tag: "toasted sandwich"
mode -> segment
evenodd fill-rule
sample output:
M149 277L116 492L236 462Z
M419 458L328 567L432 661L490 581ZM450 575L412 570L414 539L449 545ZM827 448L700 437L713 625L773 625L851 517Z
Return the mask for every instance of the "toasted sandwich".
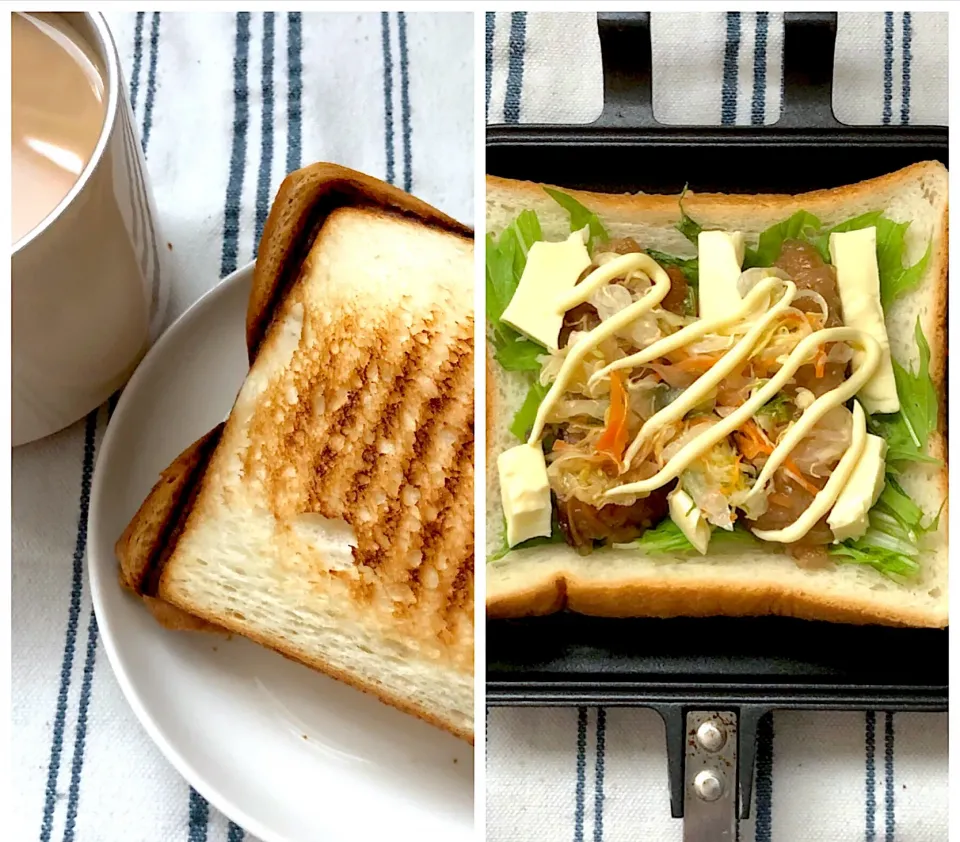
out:
M841 622L940 627L947 625L947 454L946 450L947 170L928 161L860 184L799 195L603 195L496 178L488 178L487 613L495 618L542 614L559 609L609 616L784 615Z
M473 734L473 246L471 231L425 204L379 181L330 165L316 165L294 173L282 185L264 229L247 316L250 369L227 421L187 449L165 472L117 544L122 583L143 597L160 621L178 628L223 628L379 696L384 701L471 741Z

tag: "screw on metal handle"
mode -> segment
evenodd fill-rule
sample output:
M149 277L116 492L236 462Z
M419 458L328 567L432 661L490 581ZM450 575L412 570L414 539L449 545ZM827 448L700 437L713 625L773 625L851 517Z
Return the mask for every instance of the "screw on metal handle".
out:
M686 714L686 746L684 758L684 795L683 842L734 842L736 829L737 735L737 714L732 712L710 711L693 711Z

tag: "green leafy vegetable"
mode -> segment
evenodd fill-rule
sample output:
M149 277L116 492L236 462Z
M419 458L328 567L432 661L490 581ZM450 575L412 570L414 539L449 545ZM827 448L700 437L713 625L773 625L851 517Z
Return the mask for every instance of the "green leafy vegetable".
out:
M897 298L917 286L925 273L931 254L932 241L928 245L924 254L917 263L909 267L903 266L904 250L904 237L910 222L899 223L880 217L877 222L877 251L880 280L881 303L886 310Z
M591 252L596 241L605 241L610 239L609 234L595 213L591 211L571 196L555 189L544 187L545 192L569 213L571 233L581 230L588 225L590 238L589 247Z
M538 218L532 211L524 211L501 234L498 242L492 235L488 235L486 253L486 309L495 351L495 357L504 369L515 371L539 371L540 366L536 358L545 351L541 346L524 337L508 325L499 320L515 293L525 266L530 247L543 238Z
M927 526L923 525L924 514L922 510L900 486L894 478L888 476L885 486L876 504L869 514L869 526L865 534L859 539L849 540L830 548L829 552L838 562L864 564L895 580L904 580L916 575L920 570L919 557L924 537L938 528L939 514Z
M539 407L548 391L549 387L541 385L538 379L531 384L524 401L520 408L516 413L510 426L511 433L521 441L525 441L535 421Z
M646 530L641 537L630 543L614 545L619 548L639 549L650 555L698 552L686 536L671 518L666 518L654 528ZM757 539L743 526L736 524L733 530L713 529L710 544L711 548L727 546L741 546L759 543Z
M919 353L919 365L916 374L893 360L894 375L901 407L896 414L870 416L868 423L872 432L883 437L888 443L887 463L897 470L896 462L923 462L939 464L939 460L926 455L926 449L930 433L937 429L939 411L937 391L929 372L930 350L918 318L915 330L915 337Z
M680 233L693 244L697 245L699 235L703 229L702 226L690 218L683 209L683 200L687 192L687 185L685 185L678 200L681 216L680 222L675 227Z
M765 415L778 422L784 423L790 420L793 415L791 399L785 393L781 392L772 398L757 411L757 415Z
M680 269L686 278L689 285L696 287L699 283L699 265L697 257L689 258L684 258L671 255L656 250L648 249L645 251L649 256L662 266L675 266Z
M815 216L801 209L787 219L767 229L760 234L756 249L746 249L743 268L772 266L779 257L784 241L791 239L797 239L814 242L821 225L820 220Z
M504 369L514 371L539 372L540 368L538 357L547 353L543 347L529 340L517 338L512 341L497 348L495 355L496 359Z

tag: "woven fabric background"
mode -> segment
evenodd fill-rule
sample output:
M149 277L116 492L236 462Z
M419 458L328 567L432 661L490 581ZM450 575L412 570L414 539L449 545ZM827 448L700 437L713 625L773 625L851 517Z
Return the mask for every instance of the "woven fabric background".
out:
M752 817L737 829L743 842L939 842L947 837L947 715L925 714L780 712L764 723L759 738ZM654 840L668 842L682 839L681 823L669 817L664 729L658 715L647 710L583 709L492 709L488 710L486 837L493 842ZM777 121L781 100L783 21L781 13L652 13L651 18L655 118L666 124L763 125ZM602 74L596 16L591 13L487 12L486 17L486 107L488 123L586 123L596 119L602 109ZM833 105L839 120L855 125L947 124L947 14L903 13L839 13Z
M334 161L396 183L469 224L473 214L473 16L468 13L126 13L107 13L117 43L156 198L163 241L170 243L171 301L168 323L225 275L252 260L270 203L285 173L316 160ZM110 407L104 407L64 432L12 452L13 544L12 582L13 714L13 833L3 839L49 842L213 842L253 840L193 792L148 738L123 698L105 656L91 608L86 566L86 520L91 473ZM318 809L331 809L318 792Z

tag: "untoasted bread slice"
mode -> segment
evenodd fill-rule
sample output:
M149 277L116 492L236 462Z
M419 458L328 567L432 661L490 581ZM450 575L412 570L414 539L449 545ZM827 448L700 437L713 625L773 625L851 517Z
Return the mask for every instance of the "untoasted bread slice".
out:
M553 544L514 552L486 565L488 617L508 617L544 614L563 609L601 616L746 616L774 614L840 622L942 627L947 624L948 586L947 519L945 505L929 552L922 560L921 580L907 585L893 583L871 569L847 564L824 570L801 570L788 555L763 550L737 553L712 550L705 558L647 557L637 550L604 549L584 558L567 545ZM918 317L931 348L931 373L940 395L940 429L930 436L929 453L945 461L943 467L912 464L900 481L926 513L935 514L947 498L945 382L947 291L947 171L940 163L926 161L885 176L849 186L799 195L750 195L686 194L684 210L705 227L743 231L749 243L760 231L802 209L817 215L827 227L868 211L881 210L891 219L912 222L906 234L906 261L916 263L931 242L931 257L920 285L897 301L885 315L894 359L916 370L918 354L913 332ZM675 228L680 216L677 196L600 194L566 190L598 215L613 237L632 237L643 247L679 255L692 255L695 250ZM517 443L508 428L526 393L528 383L522 376L505 370L487 357L487 548L489 555L499 550L503 524L496 461L498 454ZM487 177L487 226L497 236L524 208L537 211L545 239L560 240L569 234L569 219L563 210L537 184Z

